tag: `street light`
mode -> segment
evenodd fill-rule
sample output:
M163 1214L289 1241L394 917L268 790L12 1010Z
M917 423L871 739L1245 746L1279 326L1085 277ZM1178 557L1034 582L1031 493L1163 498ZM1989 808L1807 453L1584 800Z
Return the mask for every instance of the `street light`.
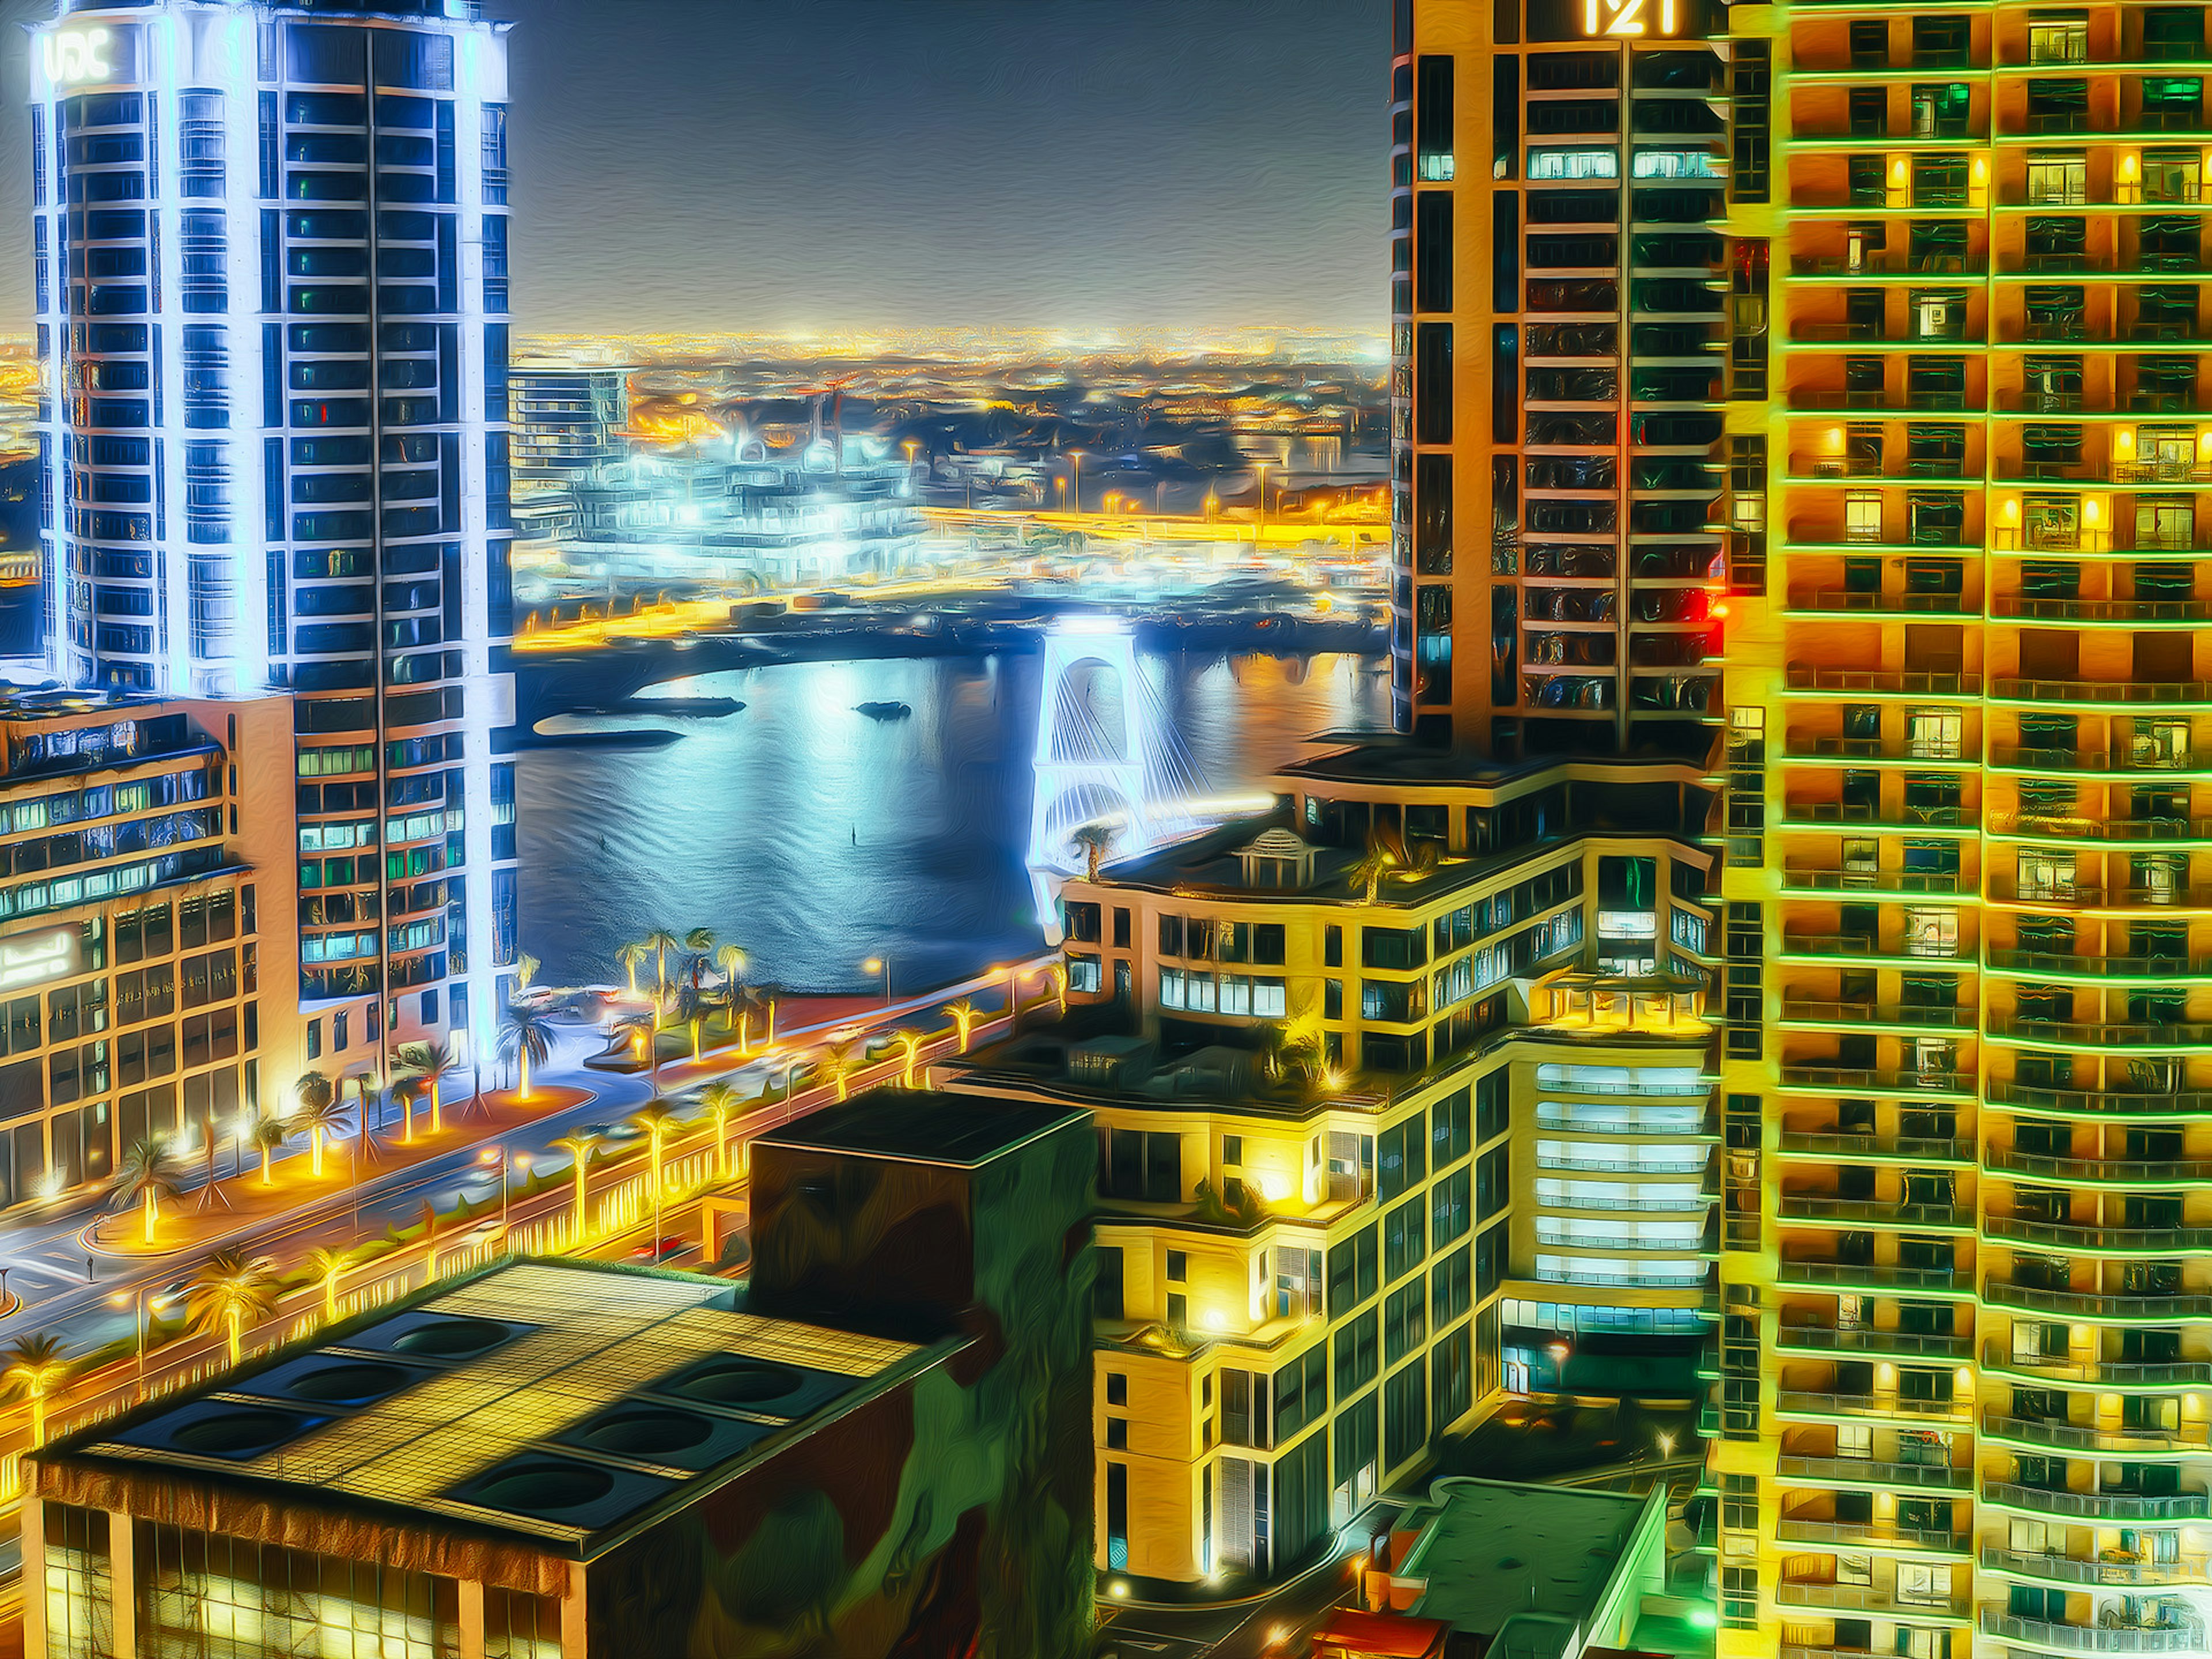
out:
M478 1161L486 1164L496 1163L500 1170L501 1192L501 1231L503 1240L507 1227L509 1211L510 1170L518 1167L526 1171L529 1162L527 1155L512 1155L504 1142L482 1154Z
M1068 451L1071 476L1071 484L1070 494L1073 510L1079 514L1081 510L1079 484L1079 465L1085 453L1079 450Z
M164 1310L177 1299L174 1295L164 1293L148 1299L143 1285L128 1295L119 1292L112 1295L108 1299L112 1306L133 1308L133 1322L137 1349L136 1401L142 1404L145 1398L147 1348L149 1345L149 1315Z
M890 965L888 957L870 958L860 964L863 972L881 975L884 1002L887 1008L891 1000Z
M1270 462L1261 460L1255 463L1258 485L1257 522L1255 532L1255 549L1264 534L1266 509L1265 474Z

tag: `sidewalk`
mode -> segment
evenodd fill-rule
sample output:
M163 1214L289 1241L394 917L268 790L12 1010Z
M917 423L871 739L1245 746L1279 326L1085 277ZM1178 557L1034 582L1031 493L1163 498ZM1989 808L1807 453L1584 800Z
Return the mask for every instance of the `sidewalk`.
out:
M321 1179L309 1174L313 1163L304 1136L294 1139L264 1183L258 1164L237 1175L220 1175L212 1188L204 1183L162 1204L151 1243L146 1242L140 1210L100 1212L78 1235L88 1254L140 1261L205 1251L237 1232L255 1228L319 1201L344 1196L355 1185L356 1172L364 1186L450 1156L598 1097L592 1089L538 1082L529 1104L521 1104L512 1090L485 1090L479 1102L465 1096L443 1103L441 1133L430 1134L428 1104L416 1107L414 1142L404 1144L396 1123L372 1134L370 1156L360 1158L360 1141L352 1133L325 1139Z

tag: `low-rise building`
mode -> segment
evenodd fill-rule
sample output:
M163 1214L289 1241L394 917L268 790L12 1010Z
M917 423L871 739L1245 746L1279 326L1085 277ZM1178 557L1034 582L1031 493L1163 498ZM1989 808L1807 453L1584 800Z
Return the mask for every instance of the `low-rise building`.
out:
M27 1460L24 1506L28 1653L276 1656L335 1650L513 1659L617 1659L702 1651L757 1655L969 1653L1015 1659L1083 1651L1089 1636L1086 1291L1091 1140L1079 1114L902 1091L829 1109L753 1144L756 1261L750 1283L568 1261L514 1261L363 1314L180 1394L78 1432Z
M1434 751L1376 747L1323 756L1284 775L1279 810L1066 882L1059 902L1071 1012L1058 1029L1006 1041L969 1061L963 1087L1088 1107L1100 1134L1097 1483L1100 1568L1164 1582L1278 1574L1310 1557L1382 1492L1421 1472L1443 1436L1473 1427L1509 1392L1562 1389L1692 1396L1712 1320L1717 1178L1708 1068L1705 790L1695 768L1613 760L1491 768Z
M236 1139L254 1111L284 1102L304 1060L298 1027L291 698L279 696L228 702L168 699L109 691L15 691L0 696L0 1208L61 1197L102 1183L136 1143L166 1137L176 1146Z

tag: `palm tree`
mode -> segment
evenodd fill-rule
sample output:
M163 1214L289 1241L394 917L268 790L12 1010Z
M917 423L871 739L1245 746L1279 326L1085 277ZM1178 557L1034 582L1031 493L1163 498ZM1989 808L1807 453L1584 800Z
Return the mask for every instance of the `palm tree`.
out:
M641 943L655 956L658 993L656 1001L665 1000L667 982L667 963L669 956L681 948L677 938L665 929L656 928L647 934Z
M574 1230L572 1248L580 1248L584 1239L586 1212L586 1194L590 1158L597 1145L597 1138L587 1134L575 1134L556 1139L550 1145L570 1153L574 1186Z
M1349 884L1364 888L1364 903L1374 905L1380 883L1389 872L1397 867L1399 860L1389 849L1378 842L1370 841L1364 855L1352 868L1348 874Z
M716 1080L707 1085L701 1091L700 1103L712 1115L714 1123L716 1146L716 1168L718 1176L726 1178L729 1173L726 1133L727 1121L741 1103L740 1097L733 1085L724 1080Z
M440 1133L442 1127L441 1078L454 1068L455 1058L450 1048L440 1040L429 1039L403 1044L397 1056L403 1076L427 1090L431 1110L431 1133ZM408 1117L407 1139L412 1139L411 1105Z
M855 1044L849 1041L831 1042L824 1047L821 1074L835 1084L839 1103L848 1099L850 1077L860 1068L860 1062L856 1057Z
M638 966L652 954L651 949L642 943L633 942L623 945L617 953L617 962L626 970L629 994L635 998L638 994L636 975Z
M319 1072L312 1070L303 1073L295 1085L295 1092L301 1108L290 1121L291 1130L306 1129L311 1133L311 1171L313 1178L319 1179L323 1173L325 1137L342 1125L342 1115L330 1079Z
M180 1167L162 1140L143 1138L125 1152L108 1183L107 1206L118 1212L137 1206L142 1211L144 1243L153 1244L161 1200L178 1196Z
M1070 836L1071 842L1085 853L1086 860L1086 880L1094 885L1099 882L1102 860L1105 854L1118 836L1119 831L1113 826L1100 823L1087 823L1077 828Z
M510 1003L503 1013L498 1051L501 1059L518 1062L518 1099L526 1103L532 1098L531 1075L532 1065L543 1066L550 1056L551 1025L541 1011L519 1003Z
M908 1030L900 1030L894 1034L902 1050L902 1087L911 1090L914 1086L915 1068L919 1052L926 1039L922 1034Z
M337 1286L340 1278L353 1264L354 1251L347 1248L332 1249L319 1247L309 1253L308 1263L324 1288L325 1322L335 1322L337 1316Z
M227 1339L229 1363L235 1367L241 1358L243 1329L248 1322L258 1324L274 1312L278 1295L277 1278L268 1259L226 1249L206 1257L188 1281L185 1292L189 1320L193 1328L209 1335L220 1331Z
M264 1116L256 1120L250 1136L260 1152L259 1183L265 1188L273 1184L272 1168L274 1152L282 1147L292 1130L285 1121L274 1116Z
M945 1006L943 1012L955 1022L958 1033L959 1051L963 1054L969 1052L972 1028L981 1012L972 1000L963 999Z
M673 1132L677 1120L676 1109L666 1099L656 1097L641 1108L632 1119L633 1123L646 1133L648 1142L652 1188L657 1205L662 1188L662 1150L665 1138Z
M52 1389L65 1378L73 1366L63 1358L66 1346L59 1337L39 1332L19 1339L6 1351L4 1380L21 1387L28 1397L32 1413L32 1443L34 1448L44 1443L46 1397Z
M695 954L690 970L691 984L695 992L698 988L702 974L714 945L714 935L709 928L702 927L693 928L684 936L684 947Z

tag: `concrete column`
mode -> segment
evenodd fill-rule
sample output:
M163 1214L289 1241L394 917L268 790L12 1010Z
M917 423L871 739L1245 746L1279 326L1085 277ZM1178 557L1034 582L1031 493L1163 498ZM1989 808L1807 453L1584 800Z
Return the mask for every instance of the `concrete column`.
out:
M27 1490L20 1499L19 1522L21 1552L21 1579L23 1598L24 1652L27 1659L44 1659L47 1650L42 1499Z
M561 1659L589 1659L586 1618L586 1571L583 1563L571 1563L569 1586L561 1602Z
M465 1578L459 1581L458 1612L459 1659L485 1659L485 1589L482 1582Z
M109 1511L112 1638L114 1659L137 1659L136 1597L135 1540L131 1516L128 1512Z

